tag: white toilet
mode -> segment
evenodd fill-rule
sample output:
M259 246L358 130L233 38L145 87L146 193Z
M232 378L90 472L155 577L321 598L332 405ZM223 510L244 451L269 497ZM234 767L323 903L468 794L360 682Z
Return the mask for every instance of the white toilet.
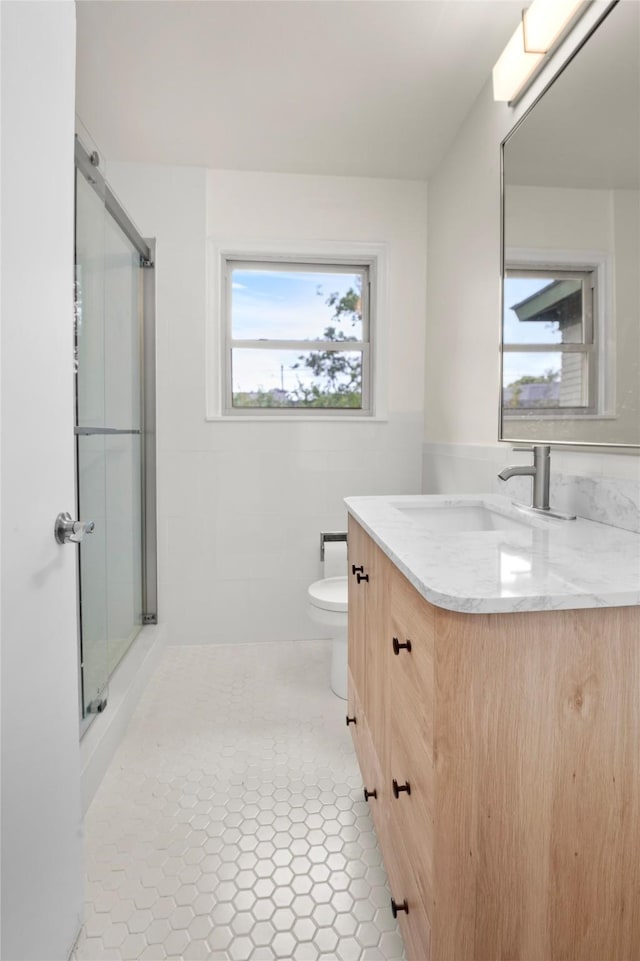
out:
M308 614L314 622L323 626L332 639L331 680L331 689L340 698L347 700L347 611L348 579L346 575L340 576L328 576L311 584L308 589ZM333 557L330 564L324 557L324 544L320 549L326 575L334 572L336 567ZM344 551L344 560L338 562L338 569L344 570L346 566L346 551Z

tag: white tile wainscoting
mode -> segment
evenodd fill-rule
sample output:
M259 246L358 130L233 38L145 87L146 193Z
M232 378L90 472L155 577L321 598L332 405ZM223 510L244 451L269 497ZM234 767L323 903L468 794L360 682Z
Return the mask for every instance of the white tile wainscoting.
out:
M162 561L161 617L174 644L187 637L190 643L237 643L322 637L322 629L312 623L307 614L307 586L320 576L319 535L322 530L346 530L346 510L342 499L350 494L417 493L420 487L422 419L415 415L392 415L387 423L205 423L199 450L159 451L159 493L164 507L160 514L160 557Z
M427 191L425 183L346 177L324 177L209 170L203 168L110 162L109 181L145 235L157 238L158 517L159 615L172 643L236 643L321 637L306 613L306 586L320 576L318 544L320 530L346 530L345 496L420 492L423 409ZM378 318L388 336L379 340L379 370L386 396L381 419L260 422L238 419L206 420L220 357L214 329L219 318L215 292L215 249L242 242L284 250L333 244L383 244L387 251L389 309Z
M86 817L87 897L85 924L74 954L75 961L162 961L169 958L187 961L403 961L403 945L390 909L390 894L344 715L344 704L329 691L330 643L303 641L238 645L175 646L167 648Z

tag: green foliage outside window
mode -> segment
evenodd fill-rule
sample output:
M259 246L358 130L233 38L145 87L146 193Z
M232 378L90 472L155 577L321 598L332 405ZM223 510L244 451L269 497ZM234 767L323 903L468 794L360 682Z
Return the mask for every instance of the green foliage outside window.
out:
M248 392L233 392L233 406L249 408L337 408L358 409L362 408L362 354L354 351L313 350L305 355L299 355L297 361L288 368L294 371L308 370L313 374L314 382L306 385L298 375L296 387L287 391L278 389L265 390L261 388ZM332 323L323 330L323 340L338 343L359 343L358 338L345 332L344 326L349 324L353 327L362 321L362 281L358 276L355 286L349 288L345 294L332 293L324 303L333 308Z

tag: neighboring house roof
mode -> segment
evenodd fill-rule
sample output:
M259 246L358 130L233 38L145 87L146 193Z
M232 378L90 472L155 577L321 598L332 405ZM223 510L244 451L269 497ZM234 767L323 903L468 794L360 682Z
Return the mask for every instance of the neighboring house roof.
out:
M543 383L531 383L518 385L514 387L506 387L503 391L503 405L508 406L518 392L518 407L557 406L560 398L560 382L545 382Z
M540 290L511 307L520 321L535 322L539 321L550 322L575 322L576 316L581 317L581 281L576 278L567 278L553 281Z

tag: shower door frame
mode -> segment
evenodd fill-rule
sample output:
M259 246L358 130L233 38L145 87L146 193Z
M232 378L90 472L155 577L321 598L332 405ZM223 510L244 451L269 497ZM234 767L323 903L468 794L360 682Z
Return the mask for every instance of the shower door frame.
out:
M140 258L142 305L139 327L140 347L140 403L142 529L141 533L142 553L141 590L142 596L142 615L141 626L157 624L157 538L156 393L155 370L156 348L155 323L155 240L143 238L120 203L90 155L76 136L75 141L75 164L77 171L99 195L104 198L106 214L112 218L138 253ZM78 552L77 565L78 646L80 736L84 734L96 715L85 711L82 669L83 649L80 557ZM80 479L79 437L83 429L74 426L75 449L76 516L79 517ZM74 394L77 402L77 380Z

